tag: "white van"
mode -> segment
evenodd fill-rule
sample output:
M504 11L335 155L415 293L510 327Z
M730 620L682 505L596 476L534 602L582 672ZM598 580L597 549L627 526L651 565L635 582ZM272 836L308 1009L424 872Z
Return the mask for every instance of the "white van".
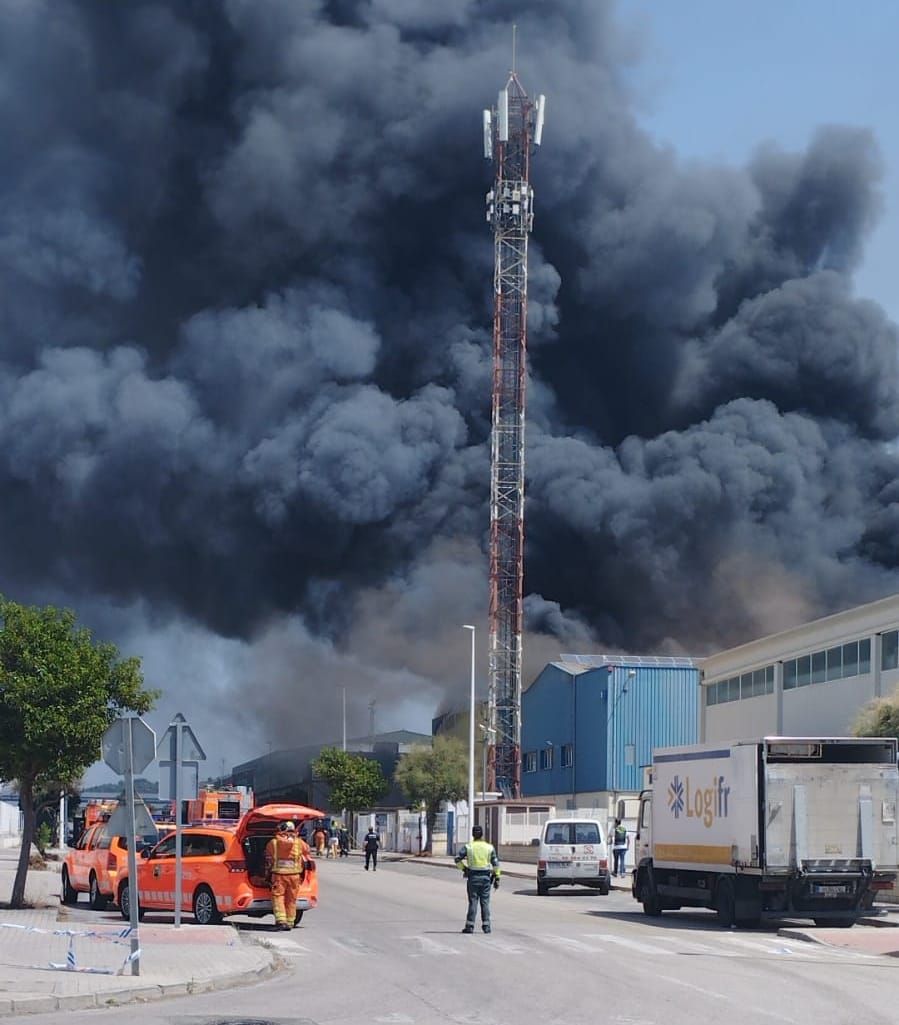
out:
M573 816L565 818L553 818L546 822L540 839L537 874L537 890L539 895L546 895L551 887L562 885L581 885L598 889L602 895L608 895L610 888L609 854L604 831L599 820Z

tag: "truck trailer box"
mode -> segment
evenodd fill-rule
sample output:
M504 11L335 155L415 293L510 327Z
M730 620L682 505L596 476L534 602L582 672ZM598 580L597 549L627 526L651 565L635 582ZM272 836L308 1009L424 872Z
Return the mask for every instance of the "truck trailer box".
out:
M633 891L649 912L667 907L737 904L748 910L743 918L806 911L814 918L852 918L871 908L875 891L891 887L899 858L897 741L892 738L768 738L656 750L653 758L652 789L643 794Z

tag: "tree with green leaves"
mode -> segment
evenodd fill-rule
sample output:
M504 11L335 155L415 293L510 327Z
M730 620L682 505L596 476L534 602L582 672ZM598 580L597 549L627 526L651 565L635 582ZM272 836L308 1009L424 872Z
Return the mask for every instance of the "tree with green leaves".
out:
M440 804L445 801L457 801L467 796L469 767L467 749L461 740L451 737L437 736L431 747L418 747L403 756L400 760L395 771L395 780L409 798L411 805L417 807L423 804L425 808L427 833L426 851L431 853L433 830Z
M859 712L853 724L851 732L854 736L863 737L894 737L899 738L899 687L891 696L886 698L877 698L867 703Z
M101 736L120 712L129 710L141 713L152 707L158 692L144 690L139 658L121 659L114 644L94 642L89 630L77 627L74 613L49 606L42 608L24 606L0 596L0 778L17 781L24 822L22 844L10 906L23 907L30 851L35 832L36 795L51 783L68 785L76 781L99 756Z
M370 808L387 793L389 785L377 761L358 754L331 747L324 748L312 764L313 772L330 785L330 802L333 809L339 808L354 812Z

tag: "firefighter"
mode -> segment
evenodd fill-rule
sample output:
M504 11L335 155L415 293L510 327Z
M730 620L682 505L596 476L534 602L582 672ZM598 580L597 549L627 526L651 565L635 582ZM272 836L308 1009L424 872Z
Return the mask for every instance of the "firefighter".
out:
M498 890L501 872L496 852L492 844L483 840L483 827L475 824L472 828L472 841L462 847L454 859L467 881L468 909L465 926L461 932L468 934L473 933L477 915L478 905L480 905L482 929L484 933L491 933L490 897L492 888Z
M272 901L277 930L291 930L295 924L297 895L306 870L306 863L312 856L307 844L296 832L294 821L281 821L277 827L277 835L270 840L265 849L266 870L271 882Z

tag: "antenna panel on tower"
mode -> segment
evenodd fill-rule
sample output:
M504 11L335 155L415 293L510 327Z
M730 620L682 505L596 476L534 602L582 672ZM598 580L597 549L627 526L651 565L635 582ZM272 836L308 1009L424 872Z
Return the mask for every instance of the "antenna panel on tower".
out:
M497 113L498 127L498 139L502 142L507 142L509 138L509 116L508 93L508 89L502 89L498 95Z
M545 114L545 94L540 94L537 99L534 138L534 142L537 146L541 145Z
M485 109L483 112L483 137L484 159L492 159L492 151L493 147L492 142L492 118L490 110Z

